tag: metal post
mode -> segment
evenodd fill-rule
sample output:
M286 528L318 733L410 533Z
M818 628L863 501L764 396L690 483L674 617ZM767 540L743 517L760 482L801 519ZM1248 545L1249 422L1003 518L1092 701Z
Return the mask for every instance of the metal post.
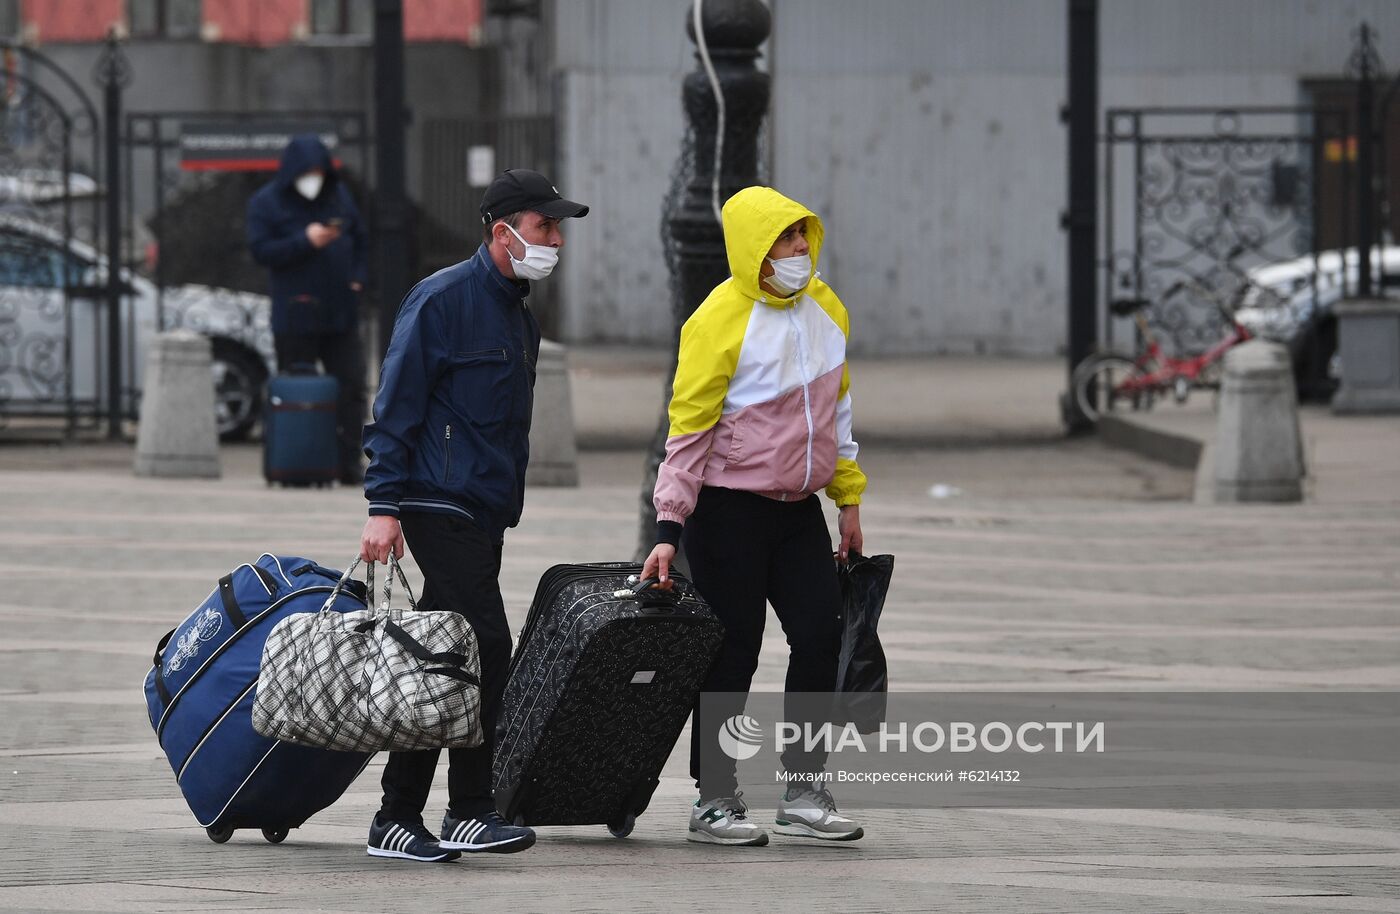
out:
M1096 130L1099 104L1098 0L1068 0L1068 102L1063 114L1068 136L1068 209L1061 221L1068 235L1067 380L1076 366L1092 352L1097 337L1096 252L1098 210ZM1087 430L1093 426L1078 408L1068 381L1062 412L1067 429L1072 433Z
M669 402L679 342L679 328L715 286L730 276L722 231L715 209L716 196L720 205L741 188L758 184L758 140L771 92L771 76L756 67L760 47L772 30L772 14L762 0L701 0L698 5L705 46L724 105L723 131L719 146L719 104L697 42L696 67L682 81L682 105L694 141L692 169L684 173L687 151L682 149L682 168L687 183L664 216L672 274L671 331L671 370L667 371L663 401ZM664 409L653 439L640 496L639 552L647 553L654 543L655 517L651 496L669 428ZM686 31L693 42L697 39L694 24L696 2L684 2Z
M410 288L409 276L408 211L405 184L405 138L408 113L405 103L403 0L375 0L374 42L375 114L376 141L375 228L378 244L378 280L380 311L378 345L381 358L387 349L399 304Z
M1373 149L1374 81L1379 69L1378 54L1373 41L1374 34L1367 22L1360 25L1357 47L1349 64L1357 79L1356 107L1357 179L1357 197L1358 296L1369 299L1373 293L1371 254L1375 239L1375 183Z
M104 51L97 64L95 78L104 91L104 138L105 224L107 256L106 292L107 316L107 346L108 440L122 439L121 340L121 324L120 317L122 293L121 268L121 232L122 188L120 158L122 91L131 80L131 68L113 33L109 35Z

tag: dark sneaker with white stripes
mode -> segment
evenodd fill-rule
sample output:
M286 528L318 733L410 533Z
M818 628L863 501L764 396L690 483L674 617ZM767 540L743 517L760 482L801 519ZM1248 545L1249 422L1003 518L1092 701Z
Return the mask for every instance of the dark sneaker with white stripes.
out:
M444 862L454 860L461 856L460 852L443 847L421 822L400 822L386 819L380 814L376 814L371 826L366 852L372 856L413 860L423 862Z
M467 852L512 853L526 850L535 843L536 835L532 828L509 824L498 812L492 811L480 817L456 818L449 811L444 817L439 845L443 848Z

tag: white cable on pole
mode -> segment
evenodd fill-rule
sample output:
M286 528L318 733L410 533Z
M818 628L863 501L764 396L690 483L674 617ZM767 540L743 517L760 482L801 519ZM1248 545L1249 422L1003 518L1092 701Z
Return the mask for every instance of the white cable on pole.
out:
M717 223L721 222L720 185L725 117L725 108L724 99L716 72L711 61L702 25L702 12L703 0L694 0L693 9L693 25L697 47L715 99L717 111L717 121L711 194L713 211Z

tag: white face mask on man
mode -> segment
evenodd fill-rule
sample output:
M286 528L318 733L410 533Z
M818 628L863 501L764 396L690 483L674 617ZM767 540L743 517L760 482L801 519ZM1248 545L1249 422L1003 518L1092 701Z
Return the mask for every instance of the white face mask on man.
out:
M298 193L308 200L314 200L319 195L324 183L324 176L318 172L309 172L297 178L294 185Z
M507 253L517 279L538 280L549 276L558 261L559 255L558 250L551 246L530 244L512 227L506 222L506 226L525 247L523 259L517 260L507 247Z
M768 262L774 270L773 275L767 278L768 283L785 295L790 295L805 287L811 279L813 265L810 256L805 254L786 258L775 259L769 258Z

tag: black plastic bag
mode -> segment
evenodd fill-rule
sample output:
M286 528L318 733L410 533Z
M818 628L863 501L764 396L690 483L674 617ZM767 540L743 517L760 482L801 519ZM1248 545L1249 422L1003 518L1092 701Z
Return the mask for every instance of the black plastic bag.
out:
M889 554L867 557L851 551L848 564L837 566L842 595L842 635L837 682L839 716L842 722L855 724L861 734L876 732L885 719L888 676L886 660L877 632L877 627L893 572L894 556Z

